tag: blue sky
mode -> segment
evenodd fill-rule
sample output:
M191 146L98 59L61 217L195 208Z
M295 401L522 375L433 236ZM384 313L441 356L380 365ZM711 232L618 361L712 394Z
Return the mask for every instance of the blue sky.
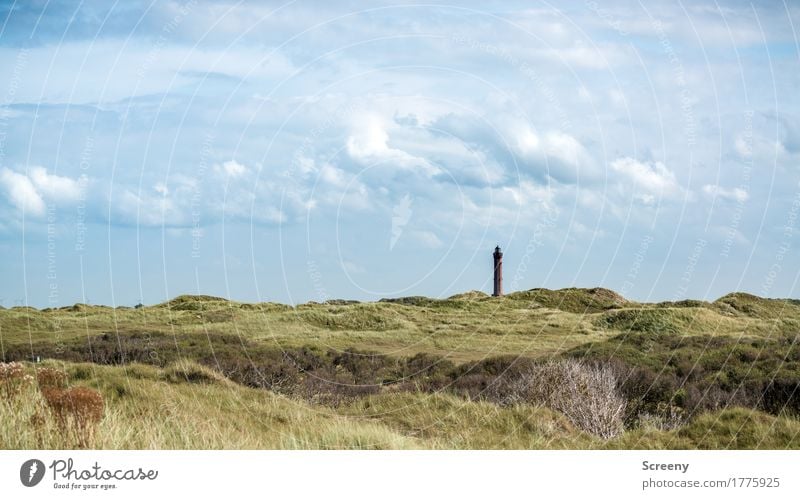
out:
M183 293L211 294L244 301L306 302L337 298L369 300L406 295L446 296L471 289L491 292L491 252L497 243L505 250L505 290L604 286L637 300L713 299L732 291L798 298L800 230L800 41L800 8L787 2L499 2L462 2L443 5L377 2L197 2L1 2L0 7L0 295L3 305L62 306L82 301L118 305L159 302Z

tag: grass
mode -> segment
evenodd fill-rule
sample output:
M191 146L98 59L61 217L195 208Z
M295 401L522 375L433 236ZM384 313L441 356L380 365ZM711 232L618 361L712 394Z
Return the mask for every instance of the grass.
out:
M242 387L206 371L203 367L185 363L164 369L135 364L123 367L98 366L89 364L62 364L76 384L93 388L102 393L108 407L93 442L93 447L108 449L174 449L345 448L418 448L414 439L395 432L380 424L353 421L337 415L328 409L312 407L266 391ZM17 404L1 404L0 448L77 448L77 443L63 434L51 420L42 431L29 425L29 417L40 401L36 396L26 396ZM183 369L188 369L188 377L181 376ZM196 377L197 372L206 374L201 378Z
M139 332L180 336L191 333L236 335L276 347L289 348L311 344L339 349L354 348L399 356L408 356L422 352L444 355L459 362L495 355L524 353L531 356L552 354L613 333L594 325L590 315L575 312L582 309L571 300L559 301L558 294L545 296L542 292L533 295L529 292L511 295L498 300L474 292L443 300L412 298L375 303L305 304L294 307L270 303L244 304L207 296L182 296L160 305L138 309L80 305L39 311L28 307L18 307L0 311L0 330L4 348L41 342L56 344L107 333L123 335ZM568 299L578 295L575 291L563 294Z
M108 449L505 449L628 448L800 448L800 422L796 418L778 417L741 409L730 409L704 415L685 427L673 431L635 430L613 440L603 440L575 429L563 416L546 408L526 406L501 407L485 402L473 402L447 394L387 393L366 397L335 409L311 405L266 391L243 387L189 361L162 369L144 365L100 366L91 364L47 363L67 370L72 384L97 389L107 402L107 409L95 435L92 447ZM29 421L41 401L32 390L18 404L0 403L0 448L78 448L75 440L65 437L52 420L36 430Z
M92 445L101 448L149 448L194 449L253 448L798 448L800 400L800 301L770 300L736 292L714 302L690 301L649 304L631 302L606 289L536 289L495 298L473 291L441 300L415 296L372 303L337 301L290 306L272 303L244 304L207 296L181 296L163 304L137 308L78 305L44 310L22 307L0 310L0 360L60 359L37 364L66 369L71 385L98 389L107 404ZM623 377L622 389L632 402L628 430L608 441L575 429L563 415L543 407L497 405L484 397L495 378L512 369L516 359L547 359L571 356L640 370ZM45 403L36 391L0 407L0 448L74 448L81 444L62 435L55 420L33 428L29 420ZM637 423L640 414L658 415L666 410L678 410L687 417L679 427L665 429ZM291 381L302 391L283 389L288 364L294 372ZM343 388L332 396L320 384Z

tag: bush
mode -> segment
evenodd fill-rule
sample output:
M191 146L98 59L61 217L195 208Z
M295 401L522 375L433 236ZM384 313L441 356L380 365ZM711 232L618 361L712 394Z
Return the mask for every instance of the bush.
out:
M450 389L455 393L473 400L484 398L488 398L490 401L503 403L506 399L502 396L497 396L501 392L505 392L497 386L505 386L505 383L500 383L497 377L481 373L471 373L459 376L450 384Z
M672 404L681 405L685 397L683 392L677 397L679 383L675 377L668 373L656 373L645 367L628 367L624 363L616 361L609 364L617 379L617 386L620 392L628 401L625 413L625 421L627 426L637 426L642 417L669 415L672 411Z
M0 391L5 401L12 401L20 392L20 391L32 381L32 377L25 373L24 366L18 362L12 362L8 363L0 363Z
M326 372L317 371L304 377L302 384L295 388L294 394L312 403L327 405L333 407L337 407L345 403L349 403L356 399L379 393L380 385L370 384L360 384L356 382L351 374L345 371L335 372Z
M72 432L80 447L89 447L94 436L96 427L102 418L104 410L104 402L102 396L97 391L83 387L78 387L67 389L48 387L41 390L45 400L54 415L60 429L65 432Z
M495 393L501 395L499 402L506 404L529 403L545 406L562 413L578 428L606 439L615 437L623 432L626 401L617 389L617 380L613 372L608 366L594 365L570 359L565 360L555 360L531 366L528 371L501 384L495 389Z
M164 379L171 383L211 384L223 383L227 379L218 371L203 365L185 359L174 363L164 369Z
M762 406L764 410L773 414L780 414L784 412L794 413L795 415L800 414L800 380L796 379L775 379L768 383L763 392Z
M41 367L36 370L36 378L40 388L66 388L67 384L67 373L58 369L46 367Z

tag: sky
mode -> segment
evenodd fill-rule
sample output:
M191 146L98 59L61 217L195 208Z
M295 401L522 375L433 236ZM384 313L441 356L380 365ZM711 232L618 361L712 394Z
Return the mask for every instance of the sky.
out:
M402 2L48 1L0 2L0 306L56 307L81 302L119 306L159 303L185 293L221 296L235 300L298 303L338 298L364 300L413 295L444 297L474 289L491 293L493 247L504 249L505 292L534 288L607 287L638 301L714 299L733 291L798 299L800 227L800 6L787 2L491 2L424 3Z

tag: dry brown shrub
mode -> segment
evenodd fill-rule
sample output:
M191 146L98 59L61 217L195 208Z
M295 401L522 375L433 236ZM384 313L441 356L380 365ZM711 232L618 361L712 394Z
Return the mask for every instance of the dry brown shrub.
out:
M66 388L67 384L67 373L58 369L46 367L41 367L36 370L36 378L40 388Z
M5 401L9 401L15 398L20 392L24 386L32 381L32 377L26 373L23 365L18 362L12 362L8 363L0 363L0 392L3 396Z
M63 431L72 433L80 447L88 447L93 439L96 428L103 416L104 408L104 402L101 394L94 390L83 387L77 387L66 389L51 387L46 387L41 390L47 404L54 415L59 428Z

